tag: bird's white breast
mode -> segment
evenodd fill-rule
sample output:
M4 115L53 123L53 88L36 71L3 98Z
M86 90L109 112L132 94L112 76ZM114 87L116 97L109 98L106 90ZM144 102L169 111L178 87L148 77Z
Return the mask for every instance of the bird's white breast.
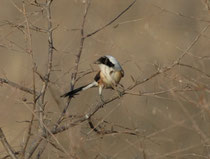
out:
M114 85L118 84L121 78L122 77L120 72L117 70L115 70L111 67L109 67L103 64L101 64L99 65L101 72L101 74L103 81L106 85L104 86L108 87L112 87Z

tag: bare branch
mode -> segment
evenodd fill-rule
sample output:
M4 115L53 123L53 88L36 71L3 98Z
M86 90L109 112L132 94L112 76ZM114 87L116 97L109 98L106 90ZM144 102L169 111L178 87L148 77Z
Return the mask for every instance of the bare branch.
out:
M33 95L34 91L31 89L20 85L9 80L2 78L0 78L0 83L4 83L9 85L10 86L25 92ZM38 95L38 92L36 92L36 95Z
M180 62L185 56L189 51L196 43L204 32L208 29L209 25L208 25L206 26L205 26L199 34L194 38L190 44L183 52L170 66L166 67L162 68L164 69L160 69L155 73L150 76L150 77L143 79L145 80L140 81L136 81L133 86L128 87L127 91L128 90L131 90L132 89L138 85L139 85L146 82L147 81L162 73L164 73L170 70L179 64Z
M23 144L22 154L20 155L24 156L25 154L26 149L28 145L29 141L31 137L32 127L34 120L34 113L36 106L36 93L35 93L36 91L35 76L36 64L34 60L34 55L32 49L32 39L30 29L29 22L26 11L25 2L24 0L22 2L23 6L22 13L24 15L26 23L25 26L26 32L25 30L26 34L26 44L28 44L27 49L30 55L31 55L32 63L32 77L33 93L33 107L31 115L31 118L28 126L26 139L24 145Z
M27 159L31 158L36 149L42 141L43 139L43 137L42 139L39 135L36 140L37 141L35 141L31 144L29 149L25 154L25 159Z
M51 72L52 68L53 52L54 48L53 43L53 30L51 14L51 5L53 0L47 0L46 3L45 9L46 9L47 14L48 30L47 28L48 38L48 60L47 65L48 63L47 72L45 76L45 81L43 83L42 89L40 95L41 93L41 104L39 108L39 115L40 121L39 119L40 125L40 129L41 127L42 131L45 131L44 127L44 123L43 118L45 106L45 96L48 86Z
M80 46L79 51L76 56L75 63L75 67L74 65L73 71L71 75L70 91L71 90L75 89L74 88L75 83L76 81L78 70L80 59L83 49L84 41L85 41L84 34L84 28L86 20L86 19L88 12L91 2L90 0L87 0L87 2L83 17L83 22L82 20L80 35L81 33ZM65 115L68 108L70 104L71 98L68 98L68 100L65 107L62 112L59 118L58 119L57 123L55 124L55 128L59 125Z
M198 17L191 16L187 16L182 13L173 11L166 9L154 4L152 4L153 6L162 10L163 11L176 15L184 18L191 19L202 22L206 22L209 23L210 21L210 20L203 19Z
M0 139L2 143L2 144L7 152L10 156L12 159L18 159L15 154L15 153L12 149L12 148L9 144L1 128L0 129Z
M5 23L1 24L1 26L5 25L9 25L10 27L14 27L18 29L22 32L24 32L23 29L27 29L26 26L25 26L21 24L16 24L8 20L4 21L3 22ZM46 30L39 27L35 26L31 24L30 24L29 28L34 31L39 32L46 33L47 31Z
M114 22L120 17L128 10L133 6L136 1L137 0L134 0L131 4L118 15L113 19L105 25L98 29L93 32L86 35L85 38L88 37L89 37L101 31L105 28L112 24Z
M84 28L85 24L88 11L91 3L90 4L90 0L88 0L86 6L84 13L83 20L82 22L80 34L81 34L80 45L79 51L76 56L74 70L73 68L73 72L71 76L71 88L69 89L73 90L75 82L77 75L79 64L81 55L83 50L84 40L85 40L84 35Z
M43 135L47 135L49 133L46 133L46 127L44 124L44 120L43 120L45 105L46 105L45 100L45 95L48 87L50 76L52 70L53 60L53 52L54 48L53 43L53 30L51 14L51 5L53 1L54 0L47 0L45 5L41 5L46 9L47 14L48 30L47 28L48 40L48 60L47 65L48 63L47 72L44 79L42 88L40 92L40 96L39 113L39 125ZM38 137L37 142L34 142L31 146L29 150L25 155L25 157L26 159L31 157L33 154L35 150L38 146L41 143L42 139L41 137ZM35 4L39 4L36 2L35 0ZM32 72L35 73L35 70ZM37 143L39 144L36 144Z
M121 134L125 134L135 136L141 136L141 134L137 131L126 128L123 129L126 129L122 131L114 130L114 129L112 126L110 130L106 130L102 128L101 130L100 125L96 125L96 126L94 125L91 119L89 119L88 122L90 128L95 132L100 135L110 135ZM106 123L108 123L107 121ZM121 127L122 129L122 126Z
M191 69L195 70L203 74L209 78L210 78L210 75L199 69L190 65L182 63L179 63L178 65L190 68Z

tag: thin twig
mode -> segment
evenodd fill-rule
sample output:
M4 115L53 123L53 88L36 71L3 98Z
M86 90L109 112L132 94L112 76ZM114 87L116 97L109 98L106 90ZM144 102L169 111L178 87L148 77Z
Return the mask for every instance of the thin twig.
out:
M18 29L19 29L22 33L24 29L27 29L26 26L25 26L21 24L16 24L12 22L8 21L10 20L5 20L3 24L1 26L5 25L9 25L10 27L14 27ZM30 23L29 29L33 30L34 31L39 32L46 33L47 31L39 27L35 26L31 24Z
M10 86L25 92L33 95L34 94L34 90L31 89L20 85L9 80L8 79L0 78L0 83L4 84L3 83L10 85L8 86ZM36 95L38 95L38 92L36 92Z
M48 0L45 5L41 5L46 8L48 26L47 32L48 36L48 60L47 64L48 64L47 68L47 72L45 75L45 80L43 81L43 85L41 90L40 93L40 97L39 114L39 124L41 131L42 129L42 134L41 136L48 134L45 130L46 130L46 126L44 124L44 120L43 120L45 105L46 105L45 100L45 96L49 83L49 81L52 69L53 61L53 53L54 49L53 40L53 31L51 13L51 5L53 1L54 0ZM33 154L35 150L41 142L43 138L39 137L38 138L31 146L29 150L25 155L25 157L26 159L30 158ZM45 149L41 150L44 151L44 150Z
M75 89L74 88L74 87L76 80L79 66L80 58L83 50L84 40L85 42L84 33L85 25L86 19L88 12L91 2L90 0L87 0L87 2L84 13L83 18L83 20L81 26L80 35L81 33L80 46L79 51L76 56L75 63L75 67L74 65L73 71L71 75L70 91L71 90ZM68 98L68 102L67 100L66 105L61 114L59 118L58 119L57 123L55 124L55 128L59 125L65 115L70 104L71 98Z
M37 155L36 154L36 159L40 159L40 158L44 151L46 146L47 146L48 141L44 141L43 145L40 147L39 148Z
M193 88L187 88L181 89L171 88L171 89L159 91L157 92L145 92L133 93L129 91L126 91L125 93L130 95L139 96L155 96L159 95L174 92L172 93L178 92L182 92L193 91L197 91L196 88L192 89Z
M47 72L45 75L45 82L44 80L43 85L40 95L41 93L41 104L39 108L39 116L40 127L42 131L46 131L44 129L44 123L43 119L45 106L46 105L45 100L45 96L48 86L51 72L52 68L53 52L54 48L53 43L53 29L52 25L51 10L51 5L53 1L54 0L50 0L46 1L46 6L47 17L48 27L47 31L48 35L48 60L47 65L48 63Z
M95 132L100 135L109 135L122 134L126 134L134 136L140 136L141 134L137 131L130 130L128 129L121 131L113 130L113 126L110 130L100 129L99 127L101 126L97 124L95 127L91 119L90 120L89 118L88 123L91 129Z
M7 155L3 157L0 159L5 159L10 158L10 155ZM16 151L18 152L14 152L15 155L18 155L22 152Z
M90 4L90 0L88 0L86 6L84 13L83 20L82 22L80 34L81 34L80 45L79 51L76 56L75 63L75 64L72 75L71 76L71 90L73 90L74 86L78 71L79 64L81 55L83 50L84 42L85 38L84 37L84 31L85 27L84 29L85 24L88 11L91 3Z
M191 19L202 22L206 22L209 23L210 21L210 20L203 19L198 17L191 16L187 16L182 13L169 10L165 8L163 8L157 5L153 4L152 3L153 6L162 10L163 11L176 15L184 18Z
M30 159L35 151L36 149L42 141L44 139L42 137L38 136L36 140L33 142L32 143L30 146L29 150L25 153L25 159Z
M26 44L28 45L27 48L28 51L31 56L32 62L32 76L33 92L33 107L31 115L31 118L28 126L26 139L24 145L23 143L22 158L25 154L25 152L29 142L31 135L32 127L34 119L34 117L35 117L33 112L35 111L36 105L36 91L35 76L36 64L34 60L34 55L32 49L32 40L29 24L28 18L26 14L26 9L24 0L22 2L23 6L22 13L24 15L26 23L25 27L26 29Z
M15 154L15 153L12 149L12 148L9 144L1 128L0 129L0 139L2 143L3 146L12 159L18 159Z
M145 80L140 81L136 81L133 86L128 87L127 91L128 90L131 90L132 89L138 85L139 85L149 80L162 73L164 73L170 70L179 64L182 59L183 59L190 50L196 43L205 31L208 29L209 25L205 26L199 34L194 38L190 44L183 52L170 66L166 67L165 67L162 69L158 69L158 71L150 76L150 77L143 79Z
M187 64L181 63L178 64L178 65L190 68L191 69L196 70L196 71L201 73L208 77L209 79L210 77L210 75L203 71L193 66Z
M98 29L94 31L93 32L86 35L85 38L88 37L89 37L101 31L105 28L112 24L114 22L120 17L128 10L133 6L136 1L137 0L134 0L128 7L121 12L120 13L119 15L118 15L113 19L105 25Z

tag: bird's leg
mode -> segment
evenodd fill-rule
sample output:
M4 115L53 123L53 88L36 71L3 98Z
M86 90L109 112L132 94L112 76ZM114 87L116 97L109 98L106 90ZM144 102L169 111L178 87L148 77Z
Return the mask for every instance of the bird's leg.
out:
M103 95L101 93L100 98L102 103L105 103Z
M105 102L103 97L102 94L103 85L100 85L99 88L99 95L102 103L104 104Z
M123 85L119 83L119 85L122 89L123 90L118 92L120 92L120 96L122 96L125 91L125 89Z
M125 89L123 85L119 83L118 84L123 90L124 92L125 90Z

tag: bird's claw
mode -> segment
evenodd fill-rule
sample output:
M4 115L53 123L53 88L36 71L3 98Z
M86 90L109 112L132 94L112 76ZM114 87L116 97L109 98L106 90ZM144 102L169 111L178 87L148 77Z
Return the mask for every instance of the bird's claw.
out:
M123 96L123 92L122 91L118 91L118 94L119 98Z
M100 97L102 104L102 108L105 103L105 101L102 95L100 95Z

